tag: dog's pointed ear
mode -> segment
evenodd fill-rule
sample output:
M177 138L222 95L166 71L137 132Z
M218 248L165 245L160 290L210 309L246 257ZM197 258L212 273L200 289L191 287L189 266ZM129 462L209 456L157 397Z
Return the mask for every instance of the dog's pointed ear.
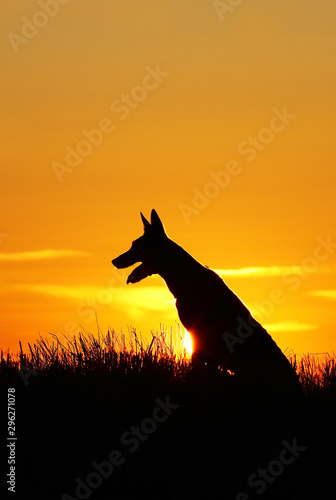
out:
M142 212L140 212L141 218L143 223L144 231L145 233L151 230L151 225L147 219L143 216Z
M153 209L151 213L151 226L153 230L157 233L165 235L166 234L165 231L164 227L156 211Z

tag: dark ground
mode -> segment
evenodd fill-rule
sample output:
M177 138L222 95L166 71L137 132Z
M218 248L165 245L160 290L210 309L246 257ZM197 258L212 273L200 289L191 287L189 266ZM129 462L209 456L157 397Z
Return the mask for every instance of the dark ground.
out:
M256 406L236 385L233 377L221 374L214 376L206 373L199 377L189 368L183 368L181 376L176 376L176 369L165 365L149 363L141 372L120 367L110 370L100 368L80 374L57 366L31 376L25 372L25 382L18 369L2 366L0 376L2 418L1 437L6 439L7 401L7 388L15 387L16 433L16 492L7 497L25 500L82 499L103 500L170 499L287 500L336 499L336 430L336 392L333 386L309 392L299 407L283 409ZM8 471L6 442L2 439L1 455L3 460L1 490L7 491L4 476ZM99 474L93 465L108 461L114 449L115 466L103 464ZM138 437L131 435L132 427L140 426ZM164 403L172 405L164 410ZM91 488L83 486L89 481ZM153 420L153 412L158 421Z

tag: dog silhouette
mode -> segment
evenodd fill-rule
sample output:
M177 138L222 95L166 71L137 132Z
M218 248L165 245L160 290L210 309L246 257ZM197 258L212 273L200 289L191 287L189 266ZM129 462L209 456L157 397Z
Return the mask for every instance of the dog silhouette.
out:
M264 398L281 401L285 399L292 402L302 390L297 376L289 361L268 333L252 316L248 308L214 271L196 261L192 256L168 237L157 213L153 208L150 222L140 213L145 233L133 242L129 250L111 261L116 268L126 268L138 262L142 263L133 270L127 279L127 284L136 283L153 274L160 275L176 299L176 306L180 320L192 337L193 345L193 360L196 367L208 364L219 365L225 370L232 372L245 389L246 393L255 396L256 392Z

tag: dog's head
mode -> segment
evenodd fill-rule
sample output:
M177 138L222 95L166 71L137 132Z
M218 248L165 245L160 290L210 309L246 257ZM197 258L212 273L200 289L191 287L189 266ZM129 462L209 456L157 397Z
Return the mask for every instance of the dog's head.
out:
M156 211L153 209L151 213L151 223L140 213L144 229L144 235L134 241L133 241L130 249L116 258L112 260L112 264L119 269L128 267L138 262L142 264L134 269L127 279L127 284L138 282L147 277L158 272L157 256L159 251L160 244L167 236L165 232L164 227Z

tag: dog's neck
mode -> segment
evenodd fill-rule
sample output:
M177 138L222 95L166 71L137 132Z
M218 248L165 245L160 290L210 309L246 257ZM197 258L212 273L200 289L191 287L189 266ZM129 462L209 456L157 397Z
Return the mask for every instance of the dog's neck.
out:
M192 270L196 267L204 267L199 263L181 247L168 238L168 242L165 246L165 249L160 256L157 272L164 280L171 293L177 298L181 297L186 291L190 294L191 281L193 274Z

